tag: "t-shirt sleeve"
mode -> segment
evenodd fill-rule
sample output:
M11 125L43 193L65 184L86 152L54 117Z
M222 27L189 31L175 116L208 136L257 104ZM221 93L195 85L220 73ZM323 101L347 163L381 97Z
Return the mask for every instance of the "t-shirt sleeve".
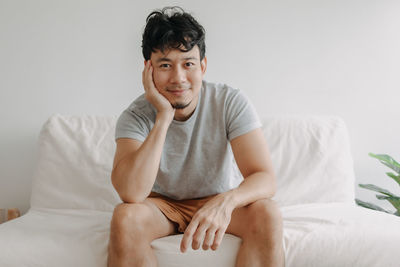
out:
M246 95L236 88L227 100L226 117L226 121L227 137L229 141L239 136L247 133L257 128L263 127L257 113L254 107Z
M145 118L137 113L133 109L127 108L129 109L124 110L118 119L116 124L115 135L115 141L119 138L129 138L137 140L143 143L149 133L148 125Z

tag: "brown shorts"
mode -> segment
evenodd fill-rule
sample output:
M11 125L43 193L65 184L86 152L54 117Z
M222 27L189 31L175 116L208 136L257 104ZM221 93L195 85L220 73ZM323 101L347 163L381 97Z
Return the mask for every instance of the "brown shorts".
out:
M157 206L164 215L170 220L175 223L175 228L177 232L183 233L190 222L193 216L199 208L200 208L208 201L216 195L214 195L202 198L178 200L171 199L165 196L155 192L151 192L148 198L153 203Z

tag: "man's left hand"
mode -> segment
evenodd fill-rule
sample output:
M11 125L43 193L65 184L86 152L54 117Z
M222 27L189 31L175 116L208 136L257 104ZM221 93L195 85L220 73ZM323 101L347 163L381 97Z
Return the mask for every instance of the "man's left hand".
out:
M235 207L232 200L230 192L228 192L217 195L206 203L205 203L203 207L198 210L193 217L190 223L185 230L181 243L181 251L185 252L191 242L193 250L198 250L204 238L202 249L206 250L211 247L212 250L216 250L220 244L227 228L228 228L231 218L232 213Z

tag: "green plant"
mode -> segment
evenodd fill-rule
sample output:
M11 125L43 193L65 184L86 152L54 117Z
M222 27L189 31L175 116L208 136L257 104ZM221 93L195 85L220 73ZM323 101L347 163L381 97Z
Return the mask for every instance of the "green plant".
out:
M391 212L371 203L362 201L358 199L355 199L356 203L360 206L371 209L381 211L399 216L400 216L400 196L398 196L385 189L379 187L372 184L359 184L360 187L371 190L382 194L376 195L377 199L390 201L389 202L393 205L396 210L394 213ZM393 159L393 158L388 155L382 154L377 154L369 153L368 155L379 160L383 164L395 171L397 174L391 172L387 172L386 175L393 179L400 185L400 164Z

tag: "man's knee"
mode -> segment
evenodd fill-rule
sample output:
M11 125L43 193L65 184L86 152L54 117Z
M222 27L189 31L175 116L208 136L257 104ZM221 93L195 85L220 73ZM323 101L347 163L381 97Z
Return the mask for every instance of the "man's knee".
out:
M268 199L262 199L254 202L248 206L249 215L248 218L248 226L249 234L253 236L262 236L274 234L282 232L282 216L279 208L276 203L272 200Z
M125 203L121 203L115 207L111 223L111 231L123 235L133 235L135 236L142 235L146 232L145 229L151 219L151 211L149 207L144 204L139 203L135 204Z

